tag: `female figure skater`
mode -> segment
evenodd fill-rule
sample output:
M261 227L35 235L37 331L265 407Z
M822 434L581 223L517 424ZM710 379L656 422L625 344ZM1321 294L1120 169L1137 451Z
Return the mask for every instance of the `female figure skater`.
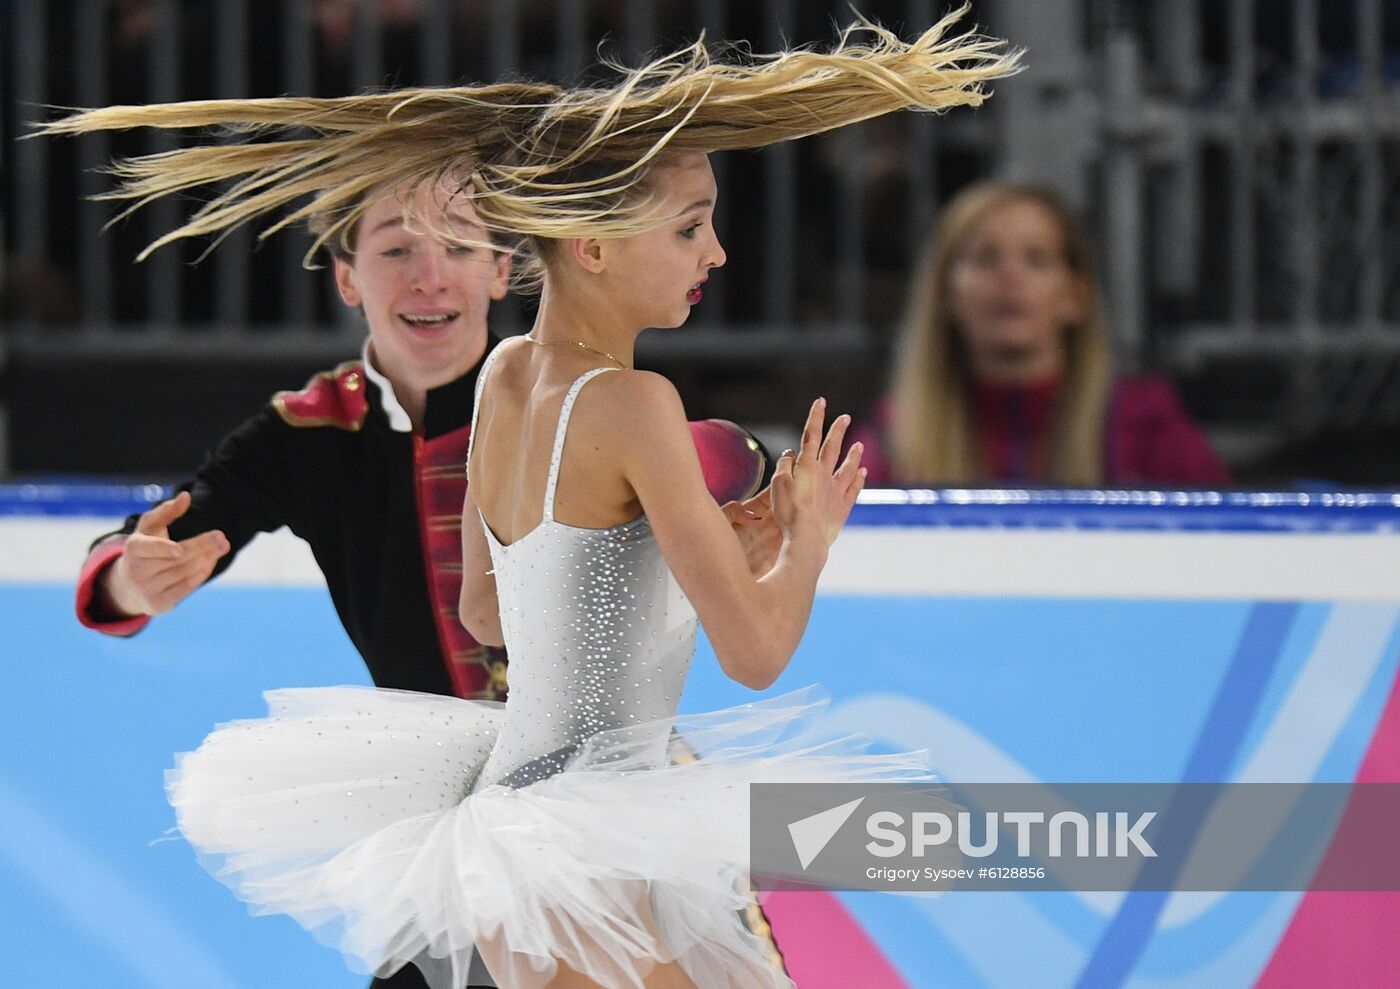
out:
M436 989L457 989L478 947L499 984L514 987L749 987L790 985L739 921L748 851L747 789L752 782L851 782L925 777L916 757L863 754L852 742L817 742L801 730L817 705L806 692L695 717L675 717L700 618L727 673L755 689L770 685L789 661L807 621L819 572L862 484L858 450L839 459L845 416L823 438L824 402L814 402L799 449L780 459L770 498L784 542L770 571L755 578L725 518L707 495L678 395L662 377L631 369L634 340L644 327L680 327L725 255L711 223L717 193L705 152L799 137L905 107L933 110L981 100L980 83L1015 67L994 42L965 36L944 40L950 17L908 45L870 24L847 31L832 52L789 52L740 64L714 63L700 44L630 74L611 90L568 92L536 84L414 91L329 101L257 100L96 111L54 125L65 131L144 125L308 126L322 135L240 147L194 148L119 166L138 200L233 178L237 183L167 238L219 231L312 193L315 200L281 219L337 214L325 236L348 229L367 188L435 188L445 201L467 200L488 228L524 235L543 298L531 335L499 346L479 376L469 463L462 620L484 642L506 642L514 659L507 705L348 687L274 692L269 718L221 726L168 775L181 830L243 899L323 931L346 953L382 975L414 962ZM441 211L406 211L404 223L432 224ZM682 744L700 751L701 760L678 760Z

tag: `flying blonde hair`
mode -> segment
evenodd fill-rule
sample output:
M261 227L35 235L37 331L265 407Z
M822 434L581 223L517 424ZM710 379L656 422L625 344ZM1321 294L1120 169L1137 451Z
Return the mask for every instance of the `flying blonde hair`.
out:
M372 191L385 188L414 189L427 183L469 203L488 231L542 241L579 236L628 236L665 223L646 194L645 171L663 155L755 148L819 133L905 108L930 112L983 102L986 82L1018 71L1020 52L1006 52L1004 42L970 33L949 36L949 29L969 10L966 4L908 43L864 18L844 29L830 51L794 50L759 56L728 45L712 56L703 39L628 72L611 88L571 89L530 82L444 88L417 88L332 99L286 98L201 101L83 111L41 126L40 134L71 134L138 127L182 128L225 127L258 140L183 148L115 162L110 168L122 184L99 198L133 200L121 217L158 198L212 185L217 192L183 224L149 244L139 257L182 238L214 235L210 250L233 229L253 219L281 212L260 236L309 220L316 236L306 262L333 237L344 249Z
M986 181L969 187L953 198L942 213L915 274L898 343L890 398L892 415L890 445L896 478L907 483L977 484L990 480L978 449L969 407L971 370L947 301L951 270L976 226L993 211L1012 202L1031 202L1047 212L1060 232L1066 265L1085 290L1085 317L1066 328L1064 371L1051 428L1048 481L1073 486L1092 486L1104 483L1104 435L1112 378L1111 354L1088 243L1073 212L1055 192L1040 186Z

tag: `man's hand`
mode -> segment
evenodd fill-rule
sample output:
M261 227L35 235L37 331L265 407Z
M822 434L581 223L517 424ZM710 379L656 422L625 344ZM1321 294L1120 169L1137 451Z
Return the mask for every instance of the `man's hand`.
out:
M764 576L774 564L782 544L782 535L774 520L771 505L771 486L744 502L733 501L721 506L741 544L751 571L756 579Z
M218 561L231 547L222 531L211 530L178 542L169 539L169 524L184 515L191 503L189 492L181 492L173 498L159 504L141 516L134 532L126 539L123 553L98 579L99 606L108 613L129 617L161 614L171 609L208 579Z

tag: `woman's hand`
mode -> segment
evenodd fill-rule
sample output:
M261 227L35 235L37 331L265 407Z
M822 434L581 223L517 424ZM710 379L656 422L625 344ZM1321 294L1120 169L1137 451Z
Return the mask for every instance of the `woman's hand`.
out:
M824 398L812 404L802 435L801 450L785 452L779 460L771 487L774 520L786 540L821 538L823 548L829 548L841 530L864 483L866 472L860 465L862 444L854 444L843 461L838 462L843 440L850 423L849 415L838 416L823 441L822 432L826 403Z
M769 572L775 563L782 544L782 533L777 526L772 513L772 486L744 502L734 501L723 504L722 509L742 547L750 570L755 578L760 578Z

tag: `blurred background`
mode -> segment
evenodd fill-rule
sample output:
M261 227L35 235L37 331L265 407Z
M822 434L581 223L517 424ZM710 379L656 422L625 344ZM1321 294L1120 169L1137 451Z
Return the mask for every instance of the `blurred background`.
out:
M676 380L692 417L724 416L754 428L777 450L817 393L877 426L889 404L904 318L937 217L978 181L1034 182L1057 192L1086 226L1114 368L1139 380L1134 407L1089 410L1100 482L1080 491L869 491L835 550L803 649L774 692L827 683L840 727L898 751L929 748L949 781L1400 781L1400 493L1334 492L1335 486L1400 487L1400 0L976 0L968 21L1027 50L1027 72L1000 83L984 108L934 118L903 113L788 146L716 156L719 232L729 256L682 331L644 335L638 360ZM5 972L11 985L234 989L271 985L360 988L367 982L284 918L257 918L196 869L186 844L153 841L171 822L159 771L220 720L263 713L262 689L366 680L308 548L285 531L257 540L212 593L195 595L134 640L96 635L73 620L73 582L90 539L194 469L203 451L282 390L359 353L366 328L336 297L329 272L302 269L308 234L238 231L196 265L205 244L188 243L133 263L142 246L178 224L191 202L160 202L111 227L104 163L209 137L140 133L19 141L57 107L290 94L338 96L376 87L496 80L516 73L565 83L605 79L600 54L630 63L705 35L758 49L828 41L854 14L845 0L0 0L0 619L7 676L0 716L0 930L11 937ZM937 898L841 895L770 913L803 989L1068 986L1387 989L1400 984L1400 893L1185 896L1013 893ZM1059 442L1025 440L1021 391L992 394L974 384L963 426L998 416L977 440L1026 486L1025 466ZM1193 418L1242 489L1306 488L1294 495L1141 492L1108 453L1162 454L1160 482L1213 486L1221 476ZM855 9L910 38L948 10L946 0L855 0ZM703 646L682 705L691 712L746 702ZM498 333L525 331L529 303L509 298L491 314Z
M730 257L684 332L645 336L639 360L676 380L693 417L722 415L760 429L797 422L814 393L861 414L886 390L893 342L911 270L941 205L967 184L984 177L1043 183L1061 192L1088 225L1118 366L1168 375L1242 487L1400 482L1400 0L976 0L971 20L1028 51L1028 72L1000 84L985 108L937 117L898 115L790 146L718 156L719 228ZM186 0L6 0L0 31L0 316L0 475L110 474L147 480L185 475L208 445L281 389L358 352L364 327L335 300L329 274L300 268L309 239L300 231L261 242L245 229L196 266L201 243L164 250L136 265L139 247L179 222L185 203L158 203L104 232L114 206L85 199L109 186L96 169L113 157L175 147L176 137L139 133L60 140L15 141L49 107L288 94L343 95L371 87L468 82L518 74L564 82L600 77L599 52L630 62L695 38L746 40L756 49L827 41L852 15L847 0ZM861 0L859 11L909 36L948 10L934 0ZM508 300L492 317L501 333L528 329L528 304Z

